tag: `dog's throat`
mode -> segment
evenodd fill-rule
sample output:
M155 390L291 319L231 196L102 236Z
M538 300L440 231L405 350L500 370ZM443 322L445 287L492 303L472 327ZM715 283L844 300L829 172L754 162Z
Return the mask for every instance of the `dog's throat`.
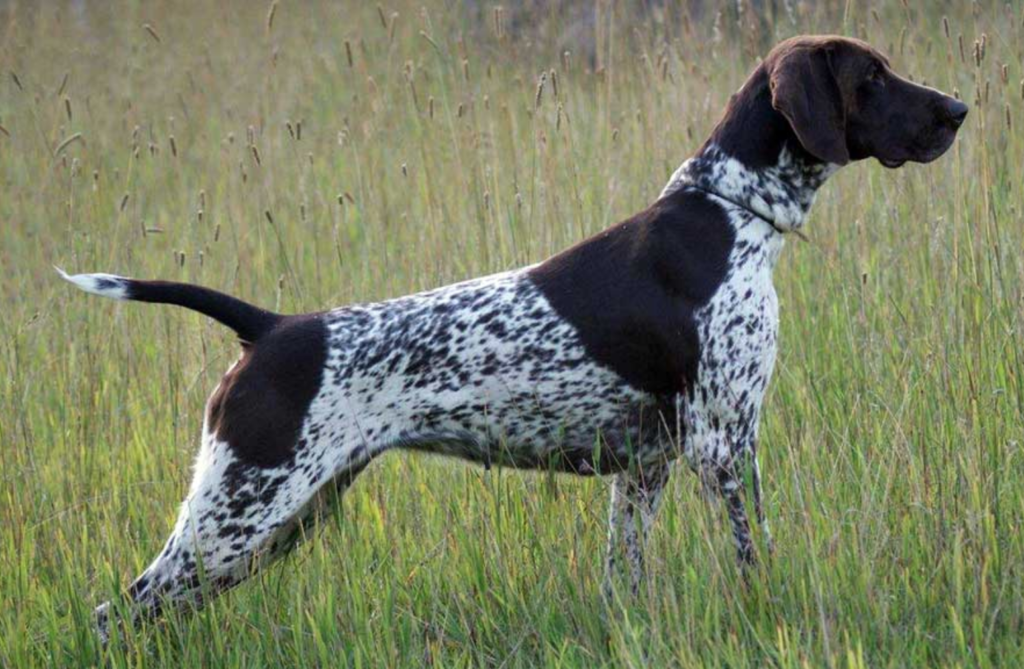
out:
M787 230L779 227L773 219L739 201L726 196L722 194L694 183L686 183L681 187L684 189L696 190L720 199L729 203L747 212L756 218L768 223L778 234L782 235L790 231L806 241L806 236L797 229Z

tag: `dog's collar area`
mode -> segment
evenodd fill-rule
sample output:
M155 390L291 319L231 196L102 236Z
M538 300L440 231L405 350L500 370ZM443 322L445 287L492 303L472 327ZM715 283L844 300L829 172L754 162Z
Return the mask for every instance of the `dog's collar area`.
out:
M694 183L688 183L681 186L685 189L690 189L699 191L714 196L750 213L753 216L767 223L778 234L783 235L787 232L792 232L805 241L807 240L806 236L797 229L787 230L779 227L775 221L769 217L745 204L708 188L699 185Z
M716 146L710 145L681 165L672 176L660 197L688 187L716 197L747 212L760 221L767 222L779 235L792 232L802 239L808 239L799 231L815 198L817 190L834 171L836 167L827 164L809 165L797 159L786 149L781 152L775 166L759 169L749 168L723 152Z

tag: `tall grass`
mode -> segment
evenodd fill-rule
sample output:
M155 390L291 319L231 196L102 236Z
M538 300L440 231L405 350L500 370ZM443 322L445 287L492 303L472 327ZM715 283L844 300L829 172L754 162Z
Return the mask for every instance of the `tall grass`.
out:
M466 666L993 667L1024 663L1024 352L1024 14L1019 3L778 2L761 15L737 5L639 9L601 1L582 30L565 10L391 0L380 7L361 3L5 3L0 6L0 490L0 662L5 666ZM309 542L288 559L199 612L178 613L102 651L90 634L90 608L125 585L159 550L186 489L205 398L237 351L225 329L183 310L93 300L61 284L49 266L200 282L287 313L380 299L538 260L644 207L712 126L730 94L775 40L802 32L839 32L864 38L889 52L897 70L962 96L973 108L954 148L937 163L888 171L872 162L850 166L824 188L808 225L809 243L791 242L776 273L782 316L781 354L762 425L763 465L779 551L743 589L720 511L702 501L695 476L679 470L653 533L647 591L605 606L598 593L608 482L478 468L421 456L391 455L370 467Z

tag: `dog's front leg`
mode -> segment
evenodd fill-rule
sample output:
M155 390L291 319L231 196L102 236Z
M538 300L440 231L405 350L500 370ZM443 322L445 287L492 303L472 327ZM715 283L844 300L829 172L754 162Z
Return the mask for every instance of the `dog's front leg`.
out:
M749 458L751 464L754 504L756 519L760 527L768 553L770 554L774 552L774 544L767 516L764 508L763 491L759 460L756 449L756 440L749 452Z
M606 598L611 601L617 558L621 552L627 562L630 575L631 593L637 595L644 576L644 550L649 529L653 523L664 489L669 477L671 465L667 462L653 465L635 472L625 471L616 475L612 486L609 517L608 541L603 590Z
M737 552L737 559L741 566L746 567L754 564L755 556L749 521L743 499L741 483L731 463L729 465L719 467L717 471L717 487L725 502L731 525Z
M706 451L703 455L701 473L706 483L721 495L728 512L739 563L745 567L752 565L757 561L746 506L744 502L743 468L750 467L755 518L762 529L768 550L772 551L772 541L763 502L763 493L759 463L756 450L756 431L745 424L733 423L711 432L705 446Z
M755 554L750 525L743 497L742 468L749 463L752 469L755 514L770 546L770 537L763 505L760 471L756 455L756 421L737 420L733 417L726 419L706 407L690 404L685 408L686 438L685 455L691 466L701 477L705 490L720 496L726 507L736 548L738 562L745 567L755 563Z

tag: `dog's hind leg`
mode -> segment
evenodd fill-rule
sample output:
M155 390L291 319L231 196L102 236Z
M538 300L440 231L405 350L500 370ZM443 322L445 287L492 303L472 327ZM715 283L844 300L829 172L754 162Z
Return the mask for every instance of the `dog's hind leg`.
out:
M636 472L625 471L616 475L612 486L609 517L608 543L603 586L605 597L611 600L616 569L616 562L621 552L628 565L632 594L637 595L644 576L644 550L648 533L656 515L664 489L672 467L668 462L653 465Z
M227 443L206 435L190 492L180 509L175 527L161 552L125 593L125 612L132 623L155 616L166 605L202 604L203 600L235 585L287 552L303 534L303 522L348 486L370 460L365 448L357 447L334 458L316 449L314 444L307 446L308 452L297 454L295 461L272 468L263 468L240 461ZM104 641L108 639L112 613L109 601L96 609L99 634Z

